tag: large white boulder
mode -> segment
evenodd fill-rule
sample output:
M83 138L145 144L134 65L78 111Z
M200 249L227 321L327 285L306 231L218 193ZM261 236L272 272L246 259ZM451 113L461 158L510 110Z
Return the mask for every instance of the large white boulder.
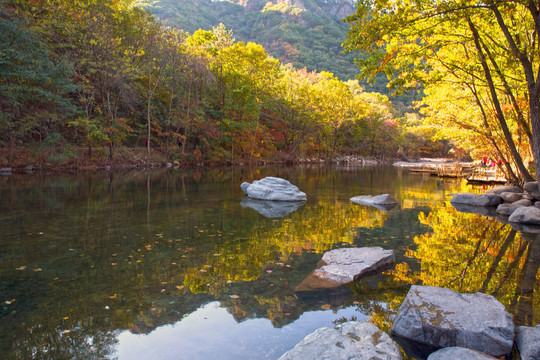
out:
M279 360L299 360L314 359L351 360L370 360L374 359L397 360L401 360L402 358L400 350L393 340L384 332L372 324L363 322L351 321L337 326L334 328L321 328L307 336L292 349L280 357Z
M266 177L262 179L254 181L252 184L245 182L241 184L241 188L247 196L256 199L278 201L306 201L307 198L304 192L299 191L298 187L292 184L287 180L275 177Z
M505 356L511 352L513 344L514 330L514 324L511 315L505 311L504 306L491 295L480 293L469 294L465 293L458 293L446 288L413 285L404 300L396 316L391 330L392 334L412 341L437 347L450 347L457 346L473 349L495 357Z

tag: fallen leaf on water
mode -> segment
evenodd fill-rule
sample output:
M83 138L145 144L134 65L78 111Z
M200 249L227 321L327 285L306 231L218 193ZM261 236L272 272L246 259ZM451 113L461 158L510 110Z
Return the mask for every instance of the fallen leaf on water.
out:
M240 297L237 295L230 295L228 296L232 299L237 299Z
M139 263L143 261L142 260L138 260L135 262Z
M64 330L63 332L64 334L68 334L72 331L70 330Z
M331 307L331 305L329 304L324 304L326 305L322 305L321 308L324 309L330 309Z
M70 318L66 316L67 317L63 317L63 320L66 320Z
M272 270L266 270L267 273L272 273Z
M118 264L116 263L111 263L112 266L116 266Z
M167 290L165 289L163 289L162 288L161 293L163 293Z
M290 313L286 313L283 315L289 316L292 314Z
M185 286L176 286L177 289L182 290L184 287Z
M17 268L16 269L16 270L21 271L26 269L28 267L26 266L21 266Z
M9 304L13 303L11 301L7 300L4 302L9 305Z
M113 296L109 296L110 299L116 299L117 297L117 296L115 293Z
M227 280L227 284L230 284L234 282L231 280Z
M35 268L37 269L33 269L33 271L38 272L43 270L40 268Z

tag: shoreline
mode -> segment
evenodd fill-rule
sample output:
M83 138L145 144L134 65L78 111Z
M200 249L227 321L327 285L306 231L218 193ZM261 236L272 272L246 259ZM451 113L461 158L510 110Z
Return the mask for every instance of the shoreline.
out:
M42 152L37 156L33 150L25 148L14 149L12 163L8 162L9 150L5 148L0 148L0 175L45 173L50 174L97 172L102 171L119 171L164 168L186 168L209 167L236 166L296 165L301 164L323 164L330 165L334 164L360 166L372 166L399 163L414 164L426 162L457 162L457 159L418 159L407 161L394 158L378 159L353 155L342 155L332 159L328 159L316 157L301 157L293 160L286 157L279 159L260 159L251 162L247 159L213 161L204 161L190 160L180 161L176 159L178 155L173 149L163 148L153 148L149 158L147 158L147 148L129 148L125 147L116 149L115 158L109 159L103 151L96 150L92 158L88 158L87 149L79 148L74 156L63 161L58 152Z

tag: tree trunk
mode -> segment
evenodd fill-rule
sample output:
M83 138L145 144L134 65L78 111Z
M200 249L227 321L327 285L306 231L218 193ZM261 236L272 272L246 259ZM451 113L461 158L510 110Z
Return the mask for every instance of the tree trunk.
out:
M468 23L473 36L474 41L489 88L493 104L496 110L497 119L498 119L506 141L516 165L522 177L526 181L530 181L534 180L524 165L523 161L516 147L509 129L506 122L491 75L491 72L488 65L479 40L479 35L477 30L470 18L467 18Z

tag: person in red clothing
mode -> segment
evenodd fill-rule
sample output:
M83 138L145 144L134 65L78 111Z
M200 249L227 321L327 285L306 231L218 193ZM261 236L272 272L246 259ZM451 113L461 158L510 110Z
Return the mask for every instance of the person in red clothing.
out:
M482 158L482 166L484 166L484 168L487 164L487 158L488 157L484 156Z

